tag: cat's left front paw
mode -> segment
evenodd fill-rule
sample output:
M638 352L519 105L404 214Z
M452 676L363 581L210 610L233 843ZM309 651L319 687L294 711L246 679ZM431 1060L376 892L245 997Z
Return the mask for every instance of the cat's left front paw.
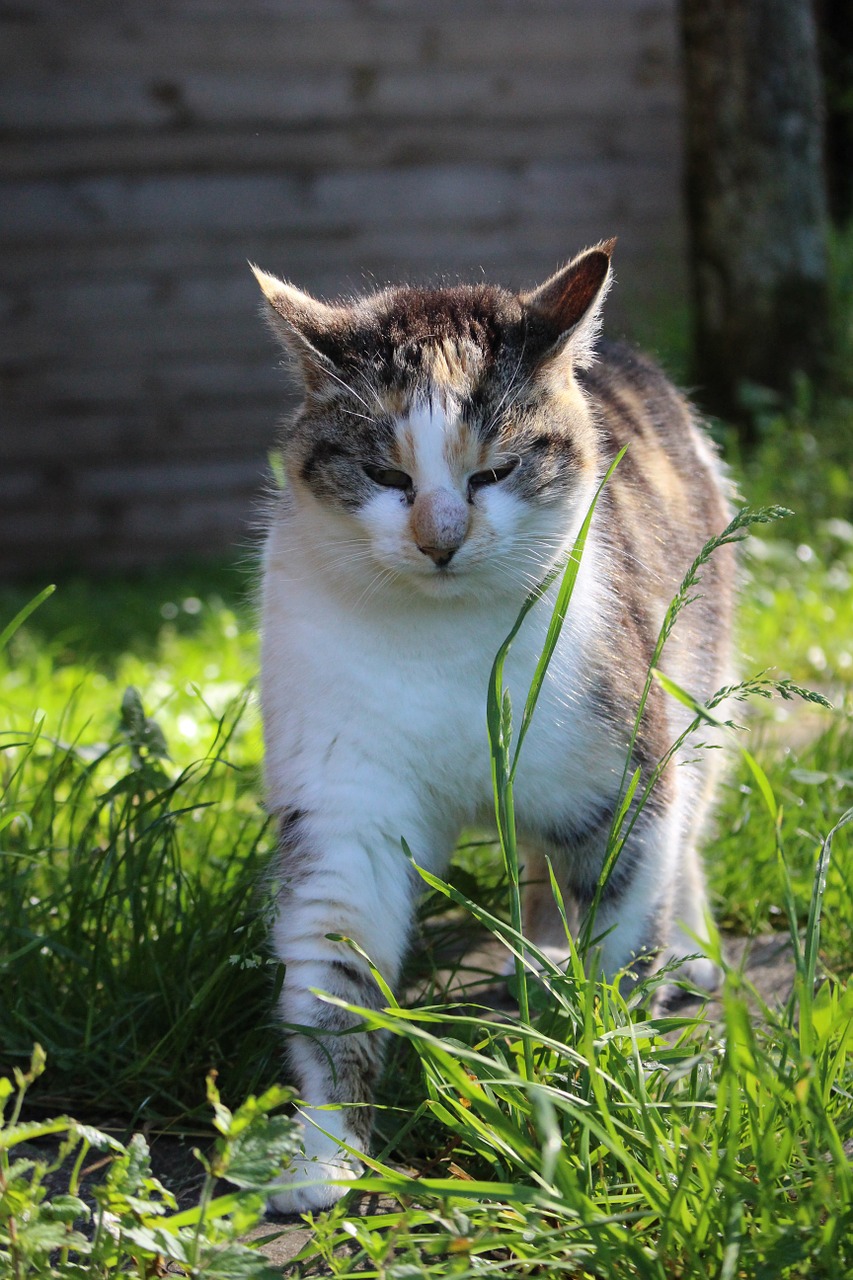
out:
M295 1157L284 1172L281 1190L274 1190L268 1199L268 1210L281 1214L291 1214L328 1209L346 1194L349 1189L345 1184L358 1178L363 1171L363 1165L341 1150L336 1158L324 1160L302 1156Z

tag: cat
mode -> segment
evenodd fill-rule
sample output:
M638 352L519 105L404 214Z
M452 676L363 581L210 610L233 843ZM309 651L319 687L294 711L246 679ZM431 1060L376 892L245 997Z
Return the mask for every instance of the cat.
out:
M419 881L401 845L434 874L444 873L461 828L493 813L484 702L491 663L528 592L571 547L603 472L624 443L630 445L598 504L571 605L522 754L514 791L526 880L533 882L525 918L528 936L554 954L566 938L547 881L545 857L552 859L576 922L595 892L640 694L665 611L692 559L730 519L726 473L688 402L651 361L623 345L597 342L601 304L610 284L613 240L586 250L533 291L517 294L487 283L437 288L393 287L349 301L326 304L254 267L269 319L301 373L305 400L283 432L286 485L274 500L263 558L261 694L268 806L278 821L281 887L274 938L285 972L280 1011L289 1033L289 1066L300 1097L305 1146L271 1205L281 1212L323 1208L340 1197L368 1149L372 1098L382 1062L382 1036L354 1032L352 1016L310 993L313 987L365 1008L385 1004L367 963L335 934L354 940L392 987L401 972ZM716 985L716 967L696 952L706 927L707 901L697 847L714 781L707 751L662 773L602 894L596 922L604 971L614 974L644 950L658 948L658 964L683 958L686 977L709 990ZM728 677L735 566L730 546L721 548L705 568L700 597L684 611L665 650L668 674L702 700ZM645 778L684 725L685 710L653 685L631 760ZM524 697L542 646L554 588L525 621L506 662L507 686Z

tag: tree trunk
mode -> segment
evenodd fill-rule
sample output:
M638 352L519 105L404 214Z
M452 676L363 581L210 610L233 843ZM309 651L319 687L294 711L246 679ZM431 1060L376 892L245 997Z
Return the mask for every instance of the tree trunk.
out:
M698 399L719 415L745 420L743 383L751 383L788 392L794 371L818 372L825 360L828 331L827 254L827 202L822 150L822 100L815 21L810 0L680 0L686 87L686 170L695 324L695 373Z
M835 222L844 227L853 217L853 3L849 0L819 0L817 13L825 87L826 117L826 147L830 212Z

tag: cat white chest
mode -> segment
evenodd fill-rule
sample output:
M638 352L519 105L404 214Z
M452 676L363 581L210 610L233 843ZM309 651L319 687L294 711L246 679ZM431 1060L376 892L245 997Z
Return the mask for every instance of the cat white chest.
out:
M423 854L437 848L436 864L441 866L462 824L491 811L491 772L486 725L486 692L494 655L516 617L518 601L440 603L388 593L371 607L346 607L336 595L277 553L276 531L271 535L265 591L262 696L264 711L268 802L271 808L339 814L354 826L367 824L398 845L402 835ZM525 745L519 777L519 808L547 821L548 810L565 804L566 785L589 789L589 737L583 703L583 627L577 622L567 625ZM511 650L505 673L519 721L551 611L545 600L528 617Z

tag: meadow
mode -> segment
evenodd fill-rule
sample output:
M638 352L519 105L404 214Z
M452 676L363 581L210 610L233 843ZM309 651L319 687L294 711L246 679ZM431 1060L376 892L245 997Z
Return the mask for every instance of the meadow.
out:
M358 1215L351 1196L315 1221L316 1233L286 1274L403 1278L451 1276L813 1278L853 1276L853 828L842 823L853 802L853 387L837 374L824 389L801 384L791 405L755 396L756 447L743 454L732 429L717 428L749 506L785 505L794 514L745 528L740 644L747 685L717 820L705 854L726 972L719 1017L706 1023L691 1012L651 1015L652 980L628 995L587 973L578 954L566 972L518 970L511 988L520 1012L499 1013L473 999L450 998L437 950L492 933L519 956L511 833L467 836L447 882L425 882L419 947L401 1000L362 1017L390 1034L390 1061L380 1099L376 1156L360 1188L383 1196L377 1213ZM198 1276L280 1275L236 1239L260 1215L263 1183L293 1141L281 1088L281 1042L271 1013L283 975L266 948L274 836L260 803L260 729L255 686L259 652L246 568L207 564L114 579L67 579L33 608L45 582L0 588L0 1028L0 1107L0 1276L156 1274L157 1257ZM179 1212L153 1180L135 1130L215 1134L220 1134L197 1209ZM792 991L766 1003L725 959L725 936L774 933L790 939ZM80 1175L98 1148L111 1156L87 1243ZM52 1133L68 1139L58 1155L24 1145ZM493 751L504 733L498 690L491 714ZM230 1177L237 1190L219 1196L216 1177ZM511 690L518 721L527 690Z

